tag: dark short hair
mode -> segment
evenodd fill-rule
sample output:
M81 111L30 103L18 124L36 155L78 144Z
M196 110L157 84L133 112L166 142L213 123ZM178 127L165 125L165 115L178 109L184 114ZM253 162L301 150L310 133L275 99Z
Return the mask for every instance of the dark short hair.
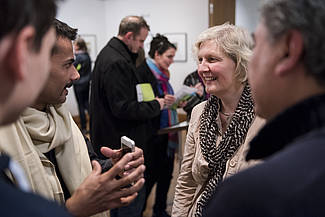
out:
M56 0L0 0L0 40L7 35L12 33L17 34L25 27L29 25L33 26L36 31L34 42L34 50L39 51L43 37L50 28L57 11Z
M173 43L171 43L168 39L168 38L160 34L156 34L156 35L152 40L150 44L150 49L148 53L151 58L154 58L155 54L156 50L160 56L161 55L165 52L170 48L178 49L177 48Z
M150 31L150 27L149 26L142 16L128 16L124 18L123 18L120 23L118 35L123 36L127 33L130 32L134 33L135 36L139 35L140 31L142 28L146 28L149 32Z
M65 23L57 19L54 19L53 23L56 31L57 38L61 37L62 38L67 38L71 40L75 40L76 38L78 29L73 28L68 25Z
M67 39L71 40L71 41L76 39L77 33L78 30L71 27L65 23L57 19L54 19L53 24L55 28L56 32L56 36L58 40L60 38ZM55 44L53 49L52 51L52 55L57 53L58 49L57 45Z

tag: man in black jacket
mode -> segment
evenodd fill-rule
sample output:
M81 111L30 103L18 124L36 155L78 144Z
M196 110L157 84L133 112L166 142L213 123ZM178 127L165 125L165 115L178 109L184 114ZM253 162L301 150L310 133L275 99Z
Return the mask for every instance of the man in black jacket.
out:
M148 34L149 27L145 20L141 17L135 16L126 16L120 23L118 36L112 38L99 54L96 60L92 76L90 111L90 133L92 144L96 144L93 149L101 157L100 149L103 145L115 149L120 148L120 138L125 135L135 141L136 146L145 149L144 145L146 136L146 121L160 114L160 110L163 108L164 100L159 98L146 102L138 102L136 87L140 80L136 72L135 62L139 48L143 47L143 44ZM138 198L127 207L111 211L111 217L120 216L140 216L144 200L144 194L140 191Z
M325 0L270 0L265 3L261 11L261 20L254 35L255 41L254 53L250 63L249 78L257 113L269 121L251 143L250 149L247 155L247 160L256 159L263 159L265 162L253 168L249 169L230 178L220 185L208 207L206 216L321 216L325 216L324 202L325 198L325 95L325 30L323 26L325 22Z
M4 125L16 120L18 116L23 109L34 101L44 85L49 74L50 56L55 40L55 32L51 25L56 13L56 5L54 0L1 0L0 3L0 126ZM33 216L37 217L46 216L66 217L70 216L65 210L55 203L44 199L29 192L29 185L20 166L3 153L0 154L0 186L1 216ZM13 183L9 177L15 177L15 183Z

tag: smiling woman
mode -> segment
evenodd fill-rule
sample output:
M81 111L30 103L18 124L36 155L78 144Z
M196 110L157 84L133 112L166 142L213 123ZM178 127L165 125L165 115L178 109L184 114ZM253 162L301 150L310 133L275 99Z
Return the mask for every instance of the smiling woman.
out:
M233 174L253 164L252 162L245 162L245 154L247 150L249 140L256 132L263 125L264 121L255 116L254 105L251 96L250 88L247 82L247 67L249 58L251 54L251 39L249 34L244 30L231 24L226 24L210 28L200 34L195 44L194 50L194 54L197 59L198 67L198 72L206 87L206 92L211 95L208 100L201 103L193 109L186 141L184 155L181 167L181 171L177 183L172 213L172 216L202 216L202 211L205 206L220 182L224 178Z

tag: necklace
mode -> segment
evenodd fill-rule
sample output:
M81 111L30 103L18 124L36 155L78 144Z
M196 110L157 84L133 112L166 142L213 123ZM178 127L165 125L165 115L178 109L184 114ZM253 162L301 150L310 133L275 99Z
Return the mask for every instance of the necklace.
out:
M219 112L225 116L229 117L230 116L234 115L234 113L229 113L223 112L220 110Z

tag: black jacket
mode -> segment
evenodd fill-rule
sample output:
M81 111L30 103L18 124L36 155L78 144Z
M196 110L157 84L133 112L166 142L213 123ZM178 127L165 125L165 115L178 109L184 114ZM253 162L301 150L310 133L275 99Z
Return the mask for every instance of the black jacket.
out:
M164 98L164 95L160 95L158 89L158 82L156 78L153 74L151 70L147 64L145 60L137 69L137 76L138 76L141 83L150 83L152 87L155 97ZM156 136L157 134L157 132L160 128L160 115L157 116L147 121L146 126L147 130L147 139L150 140L152 136Z
M92 76L90 114L90 121L91 127L90 131L91 139L95 151L100 155L100 147L105 146L116 149L120 148L120 136L127 136L135 141L137 146L143 148L146 136L146 129L145 125L147 120L160 114L160 105L156 100L149 102L143 102L139 103L137 100L136 84L140 83L139 79L136 73L135 62L135 58L124 43L114 36L101 51L97 58Z
M265 159L265 162L257 166L242 172L226 180L219 187L213 199L209 204L207 212L205 216L306 216L325 216L325 207L324 207L325 195L325 95L310 98L290 108L269 122L260 132L251 143L251 147L247 155L247 159Z

